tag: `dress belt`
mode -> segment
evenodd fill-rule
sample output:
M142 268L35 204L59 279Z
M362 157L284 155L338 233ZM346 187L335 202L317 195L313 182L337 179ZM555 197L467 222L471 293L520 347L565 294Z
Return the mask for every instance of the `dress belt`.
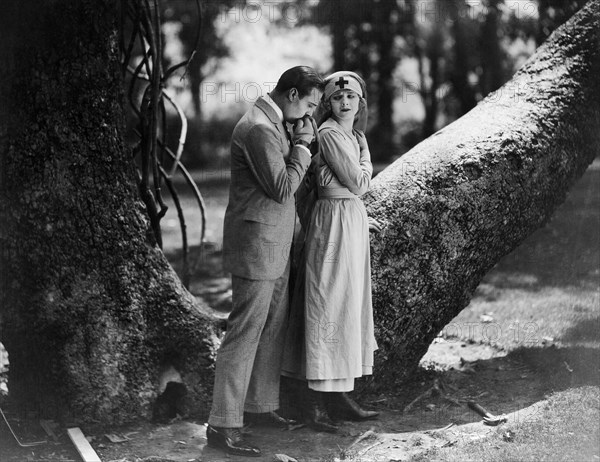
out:
M356 198L357 196L346 188L342 187L340 188L318 188L318 198L321 199L325 198L330 199Z

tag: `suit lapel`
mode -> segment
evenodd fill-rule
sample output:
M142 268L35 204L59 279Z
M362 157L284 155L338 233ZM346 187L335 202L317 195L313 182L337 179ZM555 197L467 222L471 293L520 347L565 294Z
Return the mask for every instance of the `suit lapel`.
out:
M263 111L269 119L276 127L281 136L281 141L289 147L291 147L291 143L289 138L288 133L284 126L284 122L280 119L278 115L269 103L263 98L259 97L255 104L257 108Z

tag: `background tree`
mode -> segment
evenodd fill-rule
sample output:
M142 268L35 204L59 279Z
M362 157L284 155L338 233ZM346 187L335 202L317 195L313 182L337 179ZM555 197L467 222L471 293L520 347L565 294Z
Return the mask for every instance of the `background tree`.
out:
M423 103L425 115L422 124L422 138L426 138L435 132L439 113L439 89L443 81L443 71L446 63L444 50L445 22L437 9L442 3L437 1L432 3L434 7L433 14L433 19L428 20L424 18L423 12L419 12L415 8L413 19L415 25L414 30L416 37L413 42L414 46L413 52L417 59L419 76L419 93Z
M418 65L419 81L402 83L410 93L416 89L421 97L424 113L417 139L423 139L467 112L479 101L506 82L521 64L521 48L527 46L529 40L537 39L538 45L558 26L585 4L584 0L542 0L537 4L507 3L503 0L487 0L474 4L460 0L395 0L389 1L367 0L354 0L345 3L342 9L335 0L321 0L316 6L311 17L314 22L328 26L332 39L335 69L346 68L360 72L368 82L372 117L370 135L374 159L378 161L390 160L397 152L399 144L399 129L394 112L394 101L398 95L397 68L403 58L416 58Z
M538 0L538 9L539 19L536 34L536 40L539 45L557 28L565 22L574 14L586 4L588 0Z
M486 12L481 27L481 31L480 35L481 39L481 70L480 82L481 94L484 96L496 90L508 80L508 75L504 68L503 64L506 60L505 54L500 45L501 30L500 21L501 21L499 7L505 0L488 0L485 2Z
M194 58L188 67L187 79L192 98L191 116L201 116L201 84L210 72L206 67L210 61L216 62L230 53L217 32L216 23L220 18L224 20L227 14L227 10L234 7L243 8L245 4L245 0L199 0L200 12L195 1L169 0L161 0L162 17L166 20L178 24L178 37L181 41L183 46L183 54L187 56L194 54Z
M470 26L468 7L464 0L453 0L449 5L452 24L451 34L453 38L453 60L449 74L449 80L452 86L454 92L459 102L460 114L465 114L475 106L477 101L475 90L469 81L469 75L473 69L470 57L476 55L474 43L478 43L470 39L470 35L466 28Z
M342 8L338 0L322 0L315 7L310 17L318 24L329 26L332 38L334 62L334 70L343 69L355 71L365 77L369 91L369 102L375 119L371 124L373 128L373 144L372 149L375 160L389 160L395 149L393 139L393 105L396 95L395 84L393 75L400 58L396 41L401 21L405 14L406 2L390 1L354 0L345 3Z
M397 2L393 1L376 2L373 6L373 21L371 31L371 40L375 45L377 52L376 75L376 84L377 92L370 100L376 103L376 120L372 132L372 149L380 154L375 160L385 160L390 159L395 150L393 139L393 107L396 96L394 77L394 72L400 59L398 49L395 42L399 31L400 18L404 13Z

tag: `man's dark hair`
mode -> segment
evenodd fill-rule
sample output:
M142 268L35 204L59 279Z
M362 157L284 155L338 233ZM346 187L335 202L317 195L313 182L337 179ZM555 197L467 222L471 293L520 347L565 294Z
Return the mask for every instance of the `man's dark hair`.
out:
M282 94L293 88L297 88L300 98L304 97L311 93L314 88L323 91L325 86L325 82L313 68L306 66L296 66L285 71L281 76L275 88L275 91Z

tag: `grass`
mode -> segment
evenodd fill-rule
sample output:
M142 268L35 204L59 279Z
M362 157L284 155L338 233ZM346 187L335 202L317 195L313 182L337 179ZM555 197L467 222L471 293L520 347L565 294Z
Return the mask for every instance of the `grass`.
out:
M442 332L445 337L480 343L487 343L508 351L521 347L529 347L553 344L557 346L585 345L599 347L600 312L600 161L597 159L576 185L548 223L525 240L520 247L500 261L484 279L476 291L469 307L461 312Z
M226 165L217 169L201 171L194 173L194 179L203 197L206 215L206 228L205 241L213 243L220 248L222 243L223 221L229 195L229 169ZM181 178L177 178L175 186L179 194L182 207L184 209L189 247L198 246L200 242L202 218L196 201L188 187ZM167 197L165 201L169 208L161 223L165 253L169 254L176 253L181 249L182 241L179 222L175 206L171 198Z
M525 423L501 426L488 438L471 442L460 443L455 447L432 450L413 459L413 461L445 461L450 462L483 461L495 462L516 461L522 462L555 461L600 461L600 391L598 387L581 387L553 394L536 418Z
M520 247L500 261L481 283L469 305L440 333L445 342L462 342L466 344L486 344L533 370L549 392L546 403L534 420L501 426L487 438L471 442L460 441L451 447L431 450L411 460L420 461L600 461L600 191L600 162L597 158L545 227L532 234ZM500 396L494 395L495 401L500 407Z

